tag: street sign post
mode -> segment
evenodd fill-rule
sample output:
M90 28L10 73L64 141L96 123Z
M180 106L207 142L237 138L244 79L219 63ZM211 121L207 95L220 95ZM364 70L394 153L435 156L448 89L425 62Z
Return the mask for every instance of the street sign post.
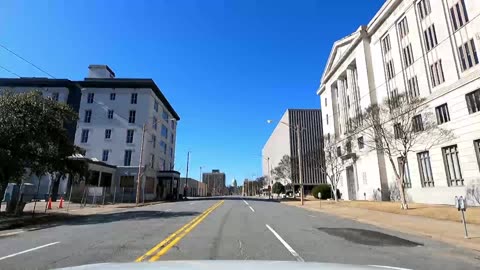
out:
M465 237L465 238L469 238L468 235L467 226L465 218L465 212L467 208L467 206L465 198L463 196L457 197L459 196L455 196L455 205L458 211L460 211L462 215L462 221L464 225Z

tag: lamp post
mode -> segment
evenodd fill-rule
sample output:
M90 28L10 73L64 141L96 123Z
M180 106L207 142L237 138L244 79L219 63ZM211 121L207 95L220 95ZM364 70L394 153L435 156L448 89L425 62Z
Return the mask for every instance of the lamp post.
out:
M297 149L298 161L299 175L300 193L301 201L301 205L304 205L304 199L303 178L302 158L301 147L301 141L300 132L302 129L298 123L295 127L293 127L286 123L282 121L279 122L285 125L291 129L293 128L295 130L297 139ZM269 124L273 122L272 120L267 120L268 125Z
M186 189L186 193L188 193L189 189L188 184L188 179L189 165L190 155L191 151L188 151L187 154L187 161L186 174L185 183ZM187 198L187 194L185 194L184 193L185 199Z
M145 139L145 135L147 128L147 123L146 121L143 125L142 132L142 138L140 154L138 169L137 178L136 199L136 204L137 206L140 202L141 184L142 171L143 161L144 149ZM168 117L167 122L172 121L176 121L176 119L174 118L169 118ZM159 119L157 120L152 122L152 124L155 124L161 121L163 119Z

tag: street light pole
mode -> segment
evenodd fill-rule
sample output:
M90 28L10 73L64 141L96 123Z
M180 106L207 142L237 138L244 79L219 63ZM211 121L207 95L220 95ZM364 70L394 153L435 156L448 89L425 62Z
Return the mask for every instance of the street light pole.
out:
M139 164L138 169L137 180L136 199L136 205L138 205L140 201L141 183L141 171L143 160L144 146L145 140L146 124L145 122L143 126L142 139L141 148Z
M189 161L190 151L188 151L187 154L187 159L186 174L186 179L185 183L186 187L186 192L188 193L189 188L188 185L188 179L189 165ZM186 200L187 197L187 194L184 194Z
M300 191L301 201L301 205L304 205L304 199L303 180L303 175L302 162L301 145L301 141L300 134L301 136L300 129L300 125L297 124L296 128L297 142L297 147L298 161L299 175Z

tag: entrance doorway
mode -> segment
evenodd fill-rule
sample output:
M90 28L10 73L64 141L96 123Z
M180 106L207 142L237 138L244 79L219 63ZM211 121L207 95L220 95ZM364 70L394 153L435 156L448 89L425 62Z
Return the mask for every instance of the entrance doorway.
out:
M357 199L356 192L357 190L355 181L354 170L353 166L350 166L346 168L347 183L348 193L349 200L353 200Z

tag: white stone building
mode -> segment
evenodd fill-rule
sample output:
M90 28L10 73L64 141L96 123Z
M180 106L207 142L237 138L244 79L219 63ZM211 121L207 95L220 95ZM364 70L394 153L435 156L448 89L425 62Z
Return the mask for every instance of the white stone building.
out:
M406 197L415 202L442 204L453 204L455 196L465 195L467 186L480 178L480 66L479 62L480 32L480 1L472 0L387 0L367 26L362 26L354 33L334 43L317 93L321 100L324 139L339 141L345 140L345 130L348 120L372 104L378 104L390 96L403 92L426 98L428 106L437 117L438 124L453 131L456 137L453 141L437 146L425 152L413 153L408 156ZM345 159L346 170L339 184L344 199L354 200L373 199L379 188L385 200L388 196L388 185L395 180L391 166L383 155L374 151L370 152L358 147L358 138L352 136L353 147L357 160Z
M0 79L0 89L22 92L40 90L45 97L50 97L60 102L65 102L79 113L79 120L72 125L67 126L72 142L86 151L84 157L116 167L116 172L109 187L108 193L117 193L121 190L122 196L129 200L135 196L136 181L142 148L143 128L145 124L142 164L145 168L142 177L142 194L146 200L157 198L162 199L175 194L179 173L174 170L176 132L177 122L180 118L158 87L152 79L115 78L115 74L107 65L90 65L88 77L80 81L73 81L65 79L31 78ZM50 184L49 176L43 176L41 182L41 194L48 192ZM102 185L102 181L98 180L98 185Z
M112 70L107 65L89 65L89 76L85 80L77 82L82 92L75 143L86 151L86 157L96 159L118 167L118 174L120 178L120 186L134 187L141 158L145 171L143 177L146 193L146 199L152 199L158 196L163 197L157 193L157 185L163 185L162 180L157 180L157 171L172 171L174 167L176 132L176 124L180 118L152 79L126 79L116 78ZM158 192L165 194L169 191L164 188ZM143 148L143 157L139 157L142 150L142 141L144 141ZM170 192L173 187L169 186Z

